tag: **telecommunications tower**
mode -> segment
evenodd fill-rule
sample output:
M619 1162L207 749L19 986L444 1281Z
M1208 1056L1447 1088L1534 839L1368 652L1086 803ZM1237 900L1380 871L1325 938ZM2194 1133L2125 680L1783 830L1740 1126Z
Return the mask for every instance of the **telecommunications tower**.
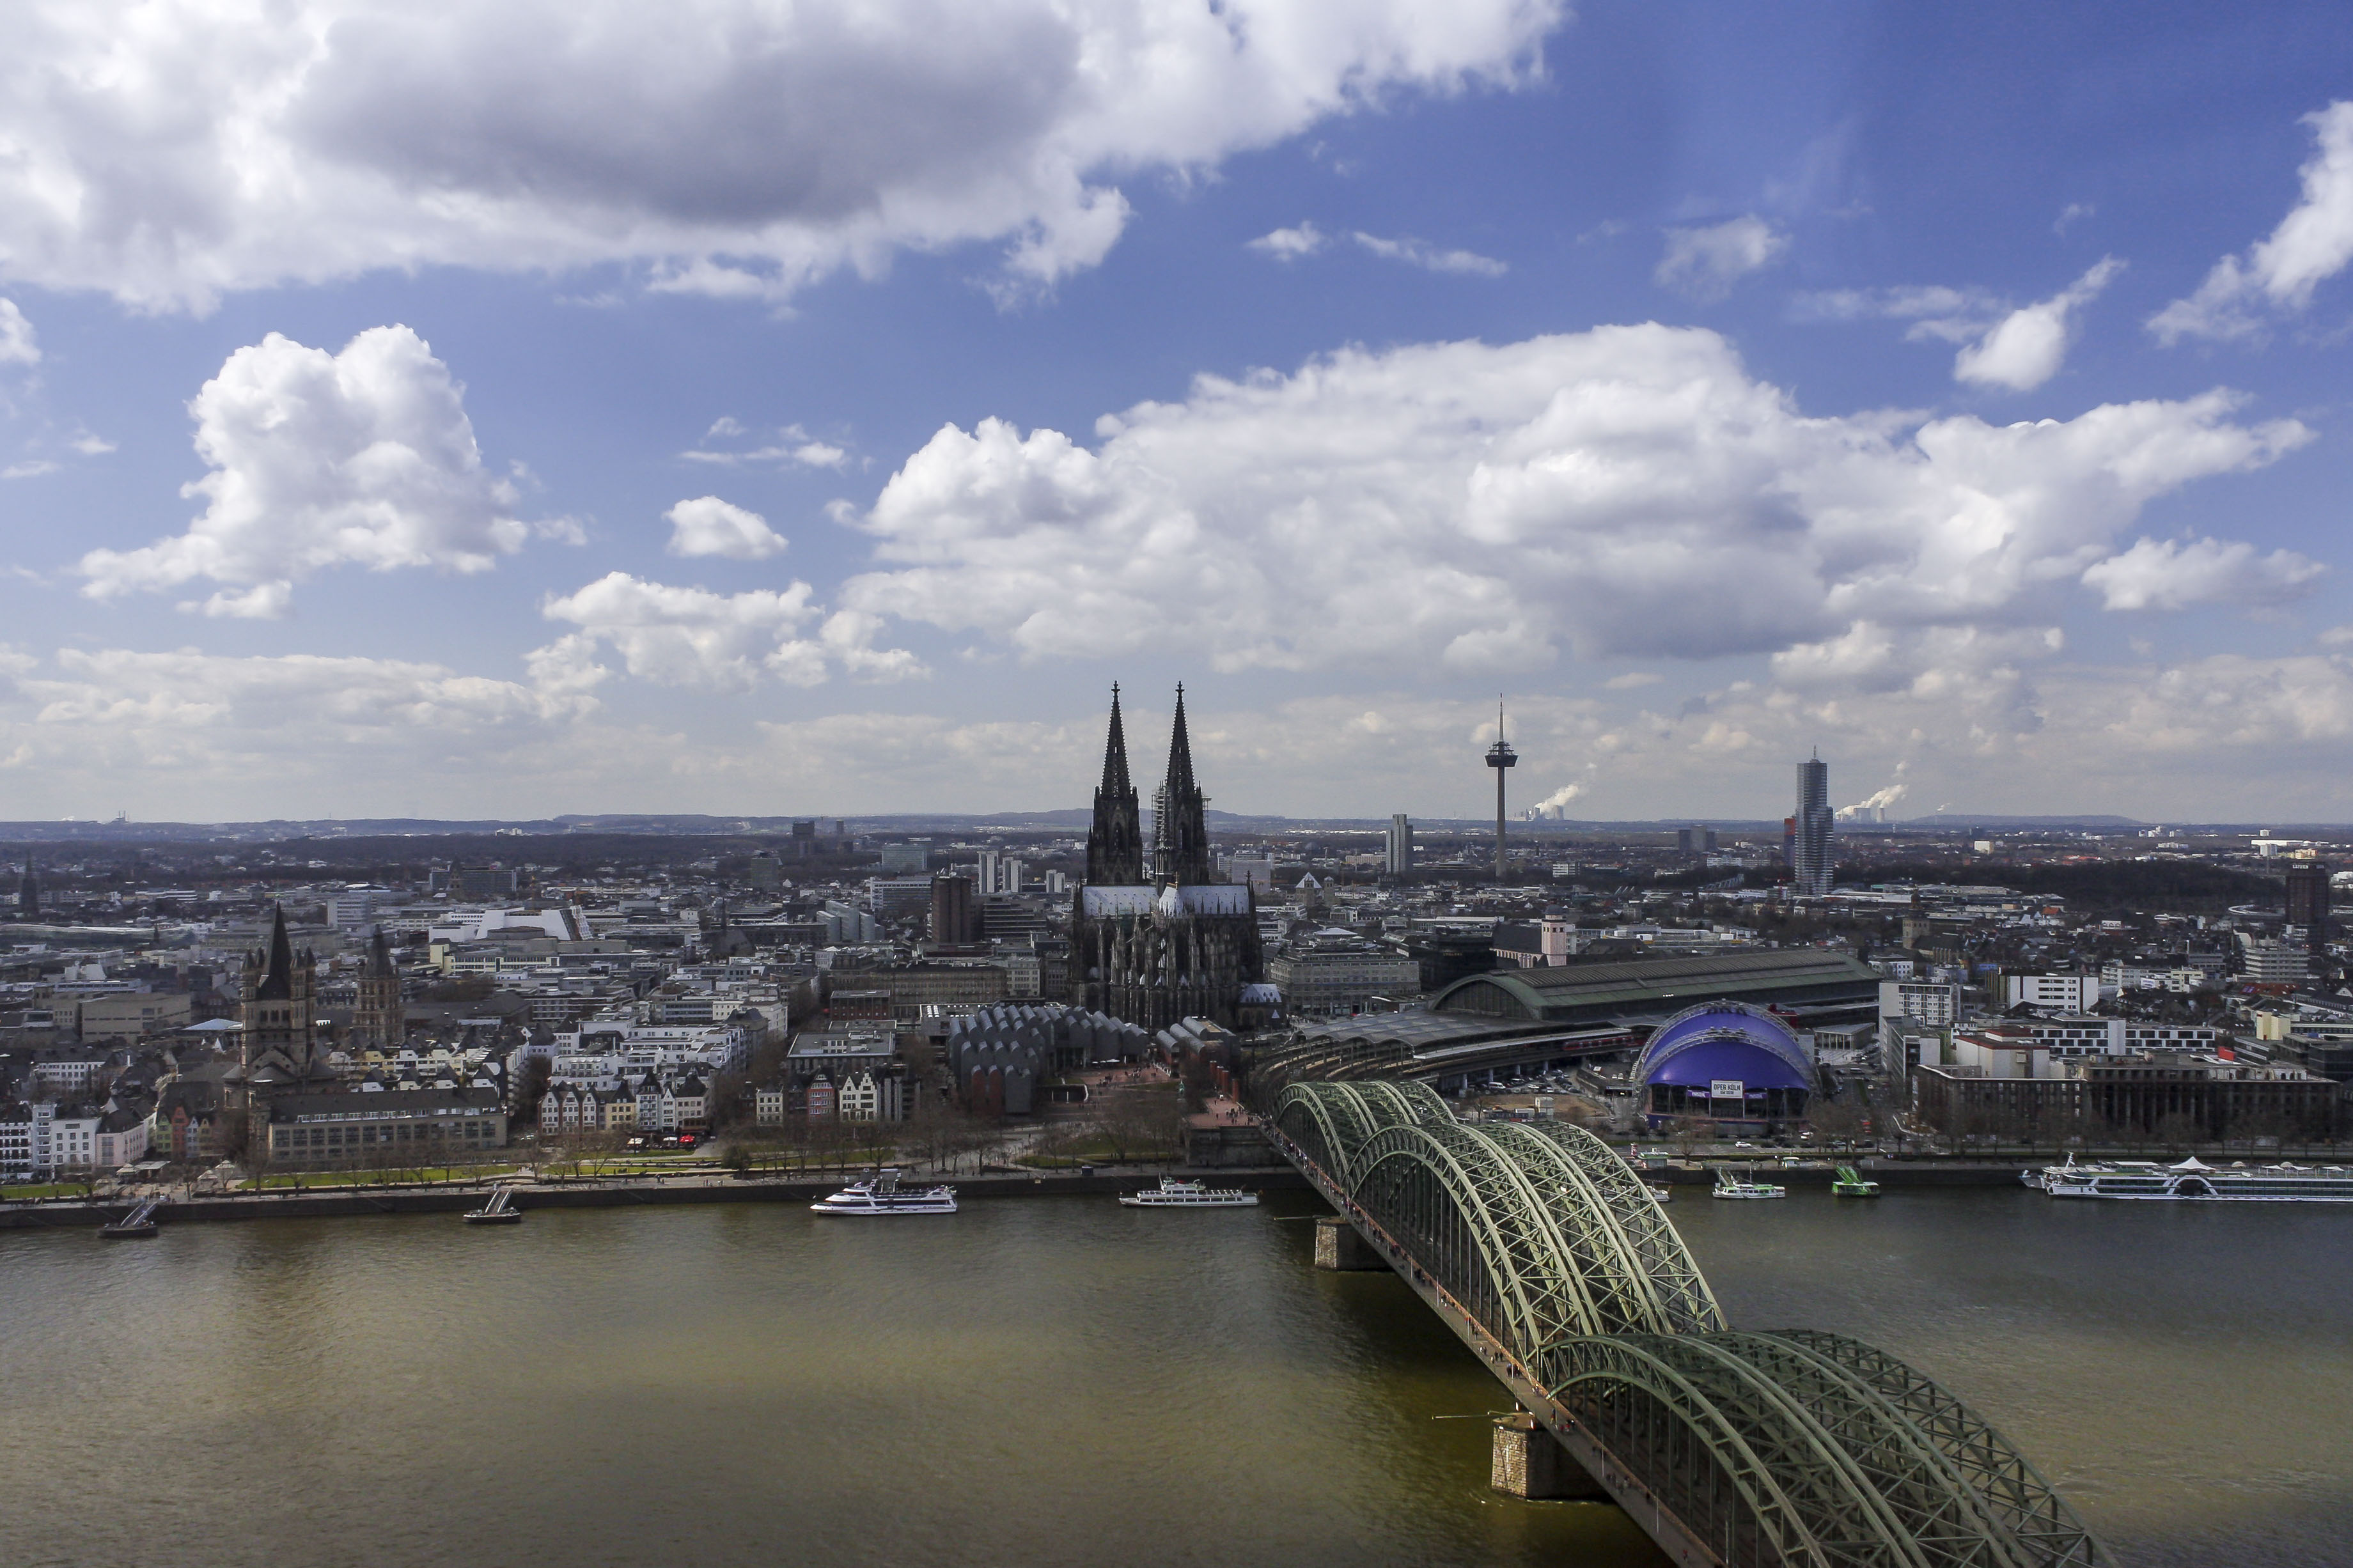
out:
M1506 884L1505 830L1505 786L1507 771L1517 764L1518 757L1504 738L1503 701L1499 696L1497 740L1485 754L1486 765L1495 770L1496 788L1495 873L1499 888Z

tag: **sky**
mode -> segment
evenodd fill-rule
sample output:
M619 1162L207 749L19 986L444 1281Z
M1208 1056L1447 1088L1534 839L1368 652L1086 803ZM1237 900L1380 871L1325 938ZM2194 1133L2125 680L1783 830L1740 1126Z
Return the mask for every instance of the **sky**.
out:
M1122 682L1139 776L1156 774L1177 682L1216 808L1304 816L1482 816L1498 698L1519 755L1514 805L1579 819L1780 816L1798 761L1819 750L1839 805L2208 821L2352 821L2353 37L2337 4L2068 7L1437 0L797 0L19 4L0 65L0 819L981 812L1082 806L1097 774L1110 684Z

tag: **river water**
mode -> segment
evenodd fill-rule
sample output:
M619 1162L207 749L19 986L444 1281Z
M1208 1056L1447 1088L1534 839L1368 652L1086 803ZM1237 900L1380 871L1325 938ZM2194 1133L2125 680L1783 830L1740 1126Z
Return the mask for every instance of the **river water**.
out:
M792 1204L537 1213L514 1229L464 1228L451 1216L171 1226L152 1241L107 1245L83 1235L1 1235L0 1563L279 1568L717 1563L1124 1565L1559 1564L1617 1568L1660 1562L1620 1513L1599 1504L1513 1502L1487 1492L1487 1424L1502 1392L1393 1277L1320 1274L1308 1267L1314 1200L1290 1194L1257 1211L1161 1214L1081 1197L973 1201L955 1218L876 1222L820 1218ZM1714 1205L1689 1188L1672 1210L1736 1325L1826 1327L1871 1340L1927 1369L2015 1436L2129 1564L2353 1564L2353 1210L2058 1203L2021 1190L1900 1193L1867 1205L1799 1193L1782 1204Z

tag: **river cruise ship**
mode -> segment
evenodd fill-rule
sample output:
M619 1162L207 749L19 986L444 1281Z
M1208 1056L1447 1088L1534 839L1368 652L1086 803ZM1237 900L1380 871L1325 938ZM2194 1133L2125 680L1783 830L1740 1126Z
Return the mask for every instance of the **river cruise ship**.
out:
M2353 1169L2343 1165L2307 1165L2287 1163L2251 1166L2242 1163L2214 1167L2193 1157L2174 1164L2127 1161L2075 1162L2071 1154L2067 1164L2024 1172L2025 1182L2054 1196L2155 1201L2353 1202Z
M905 1188L901 1184L901 1172L896 1168L886 1168L871 1180L851 1184L810 1207L818 1214L859 1215L953 1214L957 1210L954 1187L943 1184L925 1189Z
M1119 1202L1125 1206L1192 1208L1256 1206L1260 1201L1257 1194L1239 1189L1212 1189L1198 1182L1180 1181L1164 1177L1157 1187L1121 1196Z

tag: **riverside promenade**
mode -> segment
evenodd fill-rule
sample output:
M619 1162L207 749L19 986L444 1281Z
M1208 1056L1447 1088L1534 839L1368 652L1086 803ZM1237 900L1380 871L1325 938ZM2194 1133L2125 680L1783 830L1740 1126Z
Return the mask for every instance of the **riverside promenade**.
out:
M524 1210L737 1203L817 1201L862 1174L849 1171L818 1178L737 1177L728 1173L698 1170L658 1176L500 1178L458 1184L425 1184L207 1194L170 1200L155 1215L159 1224L287 1218L357 1217L388 1214L460 1213L481 1205L491 1185L512 1185L515 1207ZM1164 1175L1265 1191L1308 1191L1308 1182L1289 1165L1257 1168L1097 1167L1093 1173L1050 1172L916 1178L923 1183L940 1181L955 1186L960 1199L1119 1194L1153 1185ZM47 1200L0 1205L0 1229L88 1229L119 1219L137 1203L135 1197Z

